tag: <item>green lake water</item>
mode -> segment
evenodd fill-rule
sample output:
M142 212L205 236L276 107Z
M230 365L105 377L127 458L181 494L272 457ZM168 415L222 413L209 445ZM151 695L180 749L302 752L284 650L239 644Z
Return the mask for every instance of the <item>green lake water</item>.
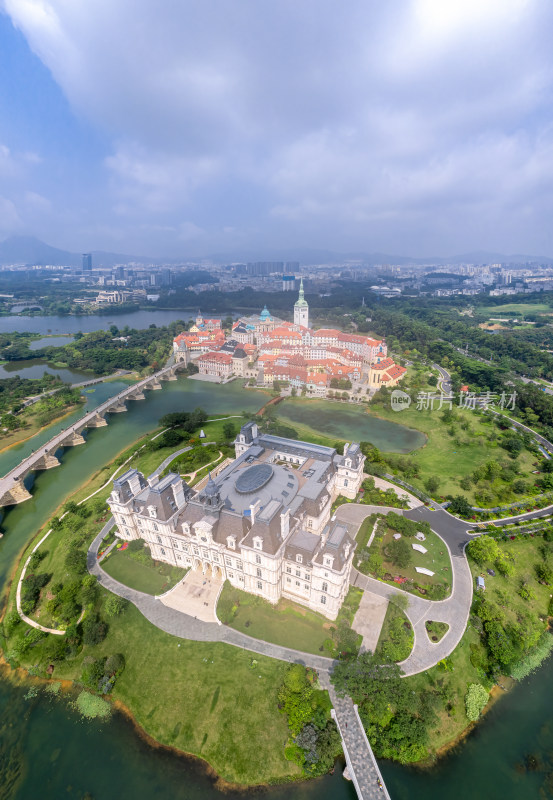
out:
M366 412L365 408L323 400L297 398L284 400L276 407L278 416L293 425L294 422L302 424L328 436L353 441L368 441L384 452L407 453L424 445L427 437L420 431L381 419Z
M356 796L352 785L342 779L340 764L332 776L301 784L242 792L221 793L199 761L148 746L124 717L116 712L109 722L82 721L69 705L70 697L48 698L41 689L36 698L24 699L28 688L13 686L8 680L0 679L0 798L19 800L83 800L84 796L98 800L233 800L247 796L262 796L272 800L351 800ZM380 765L393 800L460 800L470 796L473 800L535 800L553 797L544 782L553 774L553 733L551 691L551 662L498 703L470 738L430 772L410 769L384 762ZM163 413L203 406L209 413L255 411L268 397L260 393L243 391L238 385L221 386L182 379L147 395L147 400L129 404L129 413L110 416L108 427L90 431L87 445L65 450L61 467L37 474L32 499L6 512L2 524L4 538L0 540L0 583L4 585L23 546L65 497L114 456L155 425ZM88 401L96 405L123 385L115 383L98 386ZM11 451L0 454L0 472L8 470L15 456ZM526 756L532 754L536 757L539 771L528 771L524 766ZM20 446L15 460L39 445L36 440ZM18 788L9 789L8 778L20 772Z

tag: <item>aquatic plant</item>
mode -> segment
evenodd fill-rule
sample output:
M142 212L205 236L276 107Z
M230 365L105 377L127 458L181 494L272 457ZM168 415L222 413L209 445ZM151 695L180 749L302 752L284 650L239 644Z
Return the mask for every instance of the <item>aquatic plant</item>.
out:
M111 707L109 703L101 698L86 691L81 691L73 705L82 717L89 719L99 718L106 719L111 715Z

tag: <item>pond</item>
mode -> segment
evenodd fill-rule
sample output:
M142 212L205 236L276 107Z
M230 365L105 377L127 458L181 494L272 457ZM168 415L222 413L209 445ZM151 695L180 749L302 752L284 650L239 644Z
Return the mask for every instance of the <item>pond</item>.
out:
M17 376L24 378L29 378L33 379L40 378L46 373L60 377L64 383L78 383L95 377L93 373L63 367L63 368L50 365L45 360L37 358L38 359L32 359L12 361L6 363L0 367L0 379L4 379Z
M29 345L29 349L33 351L46 347L59 347L64 346L74 341L74 336L70 335L60 335L58 336L44 336L39 339L32 341Z
M381 419L368 413L365 408L349 404L324 400L295 398L283 400L277 407L277 413L285 422L302 424L331 438L335 437L349 441L369 441L383 452L408 453L424 445L427 437L420 431Z

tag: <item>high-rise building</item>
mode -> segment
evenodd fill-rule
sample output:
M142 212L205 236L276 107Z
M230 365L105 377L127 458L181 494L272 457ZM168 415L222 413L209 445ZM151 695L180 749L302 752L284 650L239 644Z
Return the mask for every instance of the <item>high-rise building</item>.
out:
M294 306L294 325L300 325L307 328L309 327L309 315L308 304L304 296L303 277L300 282L299 296Z
M86 253L82 255L82 271L91 271L92 269L92 255L88 253Z

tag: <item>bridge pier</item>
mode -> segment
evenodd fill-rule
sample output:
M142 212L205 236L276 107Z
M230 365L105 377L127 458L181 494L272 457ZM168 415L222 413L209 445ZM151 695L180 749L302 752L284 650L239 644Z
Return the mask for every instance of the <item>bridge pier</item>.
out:
M120 413L125 412L128 410L126 405L124 401L120 401L120 402L113 406L112 406L106 410L110 413Z
M60 443L64 447L71 446L75 446L85 444L85 440L83 436L79 432L73 431Z
M87 422L87 427L92 428L97 428L107 426L107 422L104 417L98 414L93 418Z
M148 384L147 388L150 389L154 390L158 390L162 389L161 383L156 379Z
M51 453L45 453L38 458L32 465L32 469L41 470L45 470L59 466L60 462L56 456Z
M142 390L138 390L127 396L127 399L132 400L145 400L145 396Z
M13 482L13 486L0 497L0 507L18 504L31 498L31 495L26 488L22 479L19 479Z

